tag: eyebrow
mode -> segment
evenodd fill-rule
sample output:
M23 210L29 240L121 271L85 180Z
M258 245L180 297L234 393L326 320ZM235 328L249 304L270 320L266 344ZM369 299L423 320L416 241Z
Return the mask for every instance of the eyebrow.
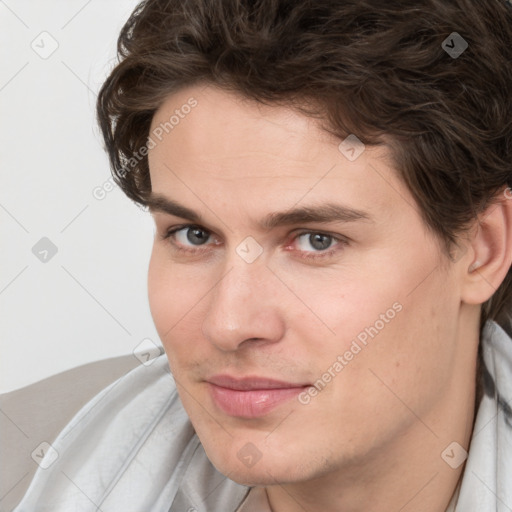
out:
M319 206L309 206L294 208L283 212L271 213L263 220L262 226L267 229L271 229L278 226L307 223L348 222L352 222L362 220L371 221L370 215L365 212L333 203L327 203Z
M203 219L198 213L160 194L153 193L145 200L145 204L151 213L160 212L186 219L195 222L199 222Z
M334 203L327 203L317 206L313 206L293 207L287 211L270 213L260 223L262 228L268 230L279 226L310 223L346 222L365 221L373 222L372 217L366 212ZM194 222L202 222L202 218L200 214L182 205L177 202L159 194L152 193L146 202L150 212L161 212L188 220Z

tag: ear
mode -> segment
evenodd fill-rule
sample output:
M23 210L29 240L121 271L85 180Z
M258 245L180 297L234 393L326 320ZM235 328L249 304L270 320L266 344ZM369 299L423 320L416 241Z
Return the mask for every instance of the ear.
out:
M481 213L470 231L469 246L466 256L461 262L463 266L462 301L471 304L481 304L487 301L496 291L506 276L512 262L512 190L504 187L494 198L485 211Z

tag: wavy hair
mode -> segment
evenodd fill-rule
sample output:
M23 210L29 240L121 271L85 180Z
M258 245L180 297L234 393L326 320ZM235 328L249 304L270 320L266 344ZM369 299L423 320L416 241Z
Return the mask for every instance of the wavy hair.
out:
M499 191L512 185L512 12L509 4L500 0L256 0L144 0L136 8L120 32L118 43L118 62L102 86L97 101L97 113L114 179L129 198L143 206L151 187L146 146L153 114L170 94L192 84L211 83L262 103L289 106L320 120L327 131L341 138L353 133L367 145L390 143L396 170L415 198L427 226L446 244L447 252L467 226L487 207ZM481 326L491 318L507 328L512 305L512 276L510 270L500 287L482 307ZM464 40L468 47L459 55L449 51Z

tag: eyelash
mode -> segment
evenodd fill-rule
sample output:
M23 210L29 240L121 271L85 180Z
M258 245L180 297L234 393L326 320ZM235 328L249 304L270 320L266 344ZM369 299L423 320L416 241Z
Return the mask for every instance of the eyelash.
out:
M308 252L292 249L290 251L298 252L300 258L307 260L313 260L326 258L331 256L340 250L340 246L344 247L349 245L349 240L345 237L321 231L304 230L295 234L292 240L286 243L286 247L290 246L301 236L309 234L318 234L331 237L336 244L335 247L326 249L326 250L317 252L315 251ZM210 231L198 225L192 224L184 224L169 229L162 235L160 235L160 240L167 240L172 244L174 249L182 253L191 253L196 254L199 252L206 252L210 249L207 244L203 249L202 246L197 246L193 249L186 248L175 243L172 239L174 234L186 228L191 229L196 228L201 230L210 235L212 234Z
M211 232L205 229L198 225L188 224L182 225L176 226L168 230L162 235L160 237L161 240L166 240L171 243L174 249L182 253L191 253L196 254L199 252L206 252L209 250L208 246L204 247L200 246L196 246L194 249L186 248L177 244L172 240L172 236L176 233L186 228L191 229L196 228L201 230L211 235Z
M327 233L314 231L306 231L297 234L293 239L290 245L296 241L300 236L307 234L319 234L331 237L335 244L334 246L322 251L303 251L294 249L290 249L291 252L296 252L300 258L306 260L310 261L323 259L327 259L332 256L340 250L344 246L349 245L347 241L337 236L331 235Z

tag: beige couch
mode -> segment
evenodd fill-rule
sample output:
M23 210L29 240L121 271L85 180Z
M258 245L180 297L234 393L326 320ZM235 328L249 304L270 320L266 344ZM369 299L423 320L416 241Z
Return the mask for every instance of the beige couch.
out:
M46 442L51 444L60 431L86 402L106 386L141 363L133 354L95 362L75 368L40 381L18 390L0 395L0 512L11 512L21 499L38 467L31 455L37 460L37 454L41 452L40 444Z

